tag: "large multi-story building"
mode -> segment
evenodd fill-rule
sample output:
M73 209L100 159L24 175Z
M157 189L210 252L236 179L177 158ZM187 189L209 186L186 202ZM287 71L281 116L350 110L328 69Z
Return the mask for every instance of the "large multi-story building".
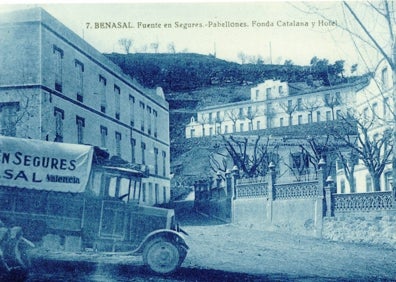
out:
M392 189L392 151L390 142L392 142L390 135L394 126L393 97L393 91L392 70L384 58L378 63L368 84L360 89L356 93L356 99L351 106L354 110L353 113L361 125L358 128L361 142L355 142L363 149L362 144L369 144L368 152L376 152L371 156L376 162L375 166L378 173L383 168L382 172L378 177L379 184L370 174L369 171L362 160L355 161L354 174L354 187L351 187L344 170L342 162L337 163L337 193L373 192L377 190L388 191ZM349 159L349 162L354 161Z
M71 143L83 143L107 148L109 153L130 162L149 166L150 177L144 180L141 201L149 205L167 202L170 197L169 109L161 88L154 90L143 89L102 54L41 8L34 8L1 15L0 20L0 102L0 134L28 138Z
M341 113L345 110L354 98L354 93L361 83L348 83L331 87L309 87L305 84L290 84L277 80L266 80L265 82L251 88L251 100L206 107L197 112L197 117L192 117L189 124L186 126L185 133L186 138L190 138L244 132L294 125L299 125L325 121L331 121L337 119Z

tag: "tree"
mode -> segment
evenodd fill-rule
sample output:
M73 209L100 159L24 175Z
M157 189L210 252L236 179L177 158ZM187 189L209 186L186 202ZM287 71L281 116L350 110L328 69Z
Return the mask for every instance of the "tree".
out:
M351 149L352 156L352 160L357 156L364 164L368 170L373 181L373 185L374 191L380 191L380 179L386 165L391 161L393 145L392 140L392 130L388 127L373 134L372 133L374 129L380 126L378 118L374 114L369 117L367 116L349 112L346 116L340 116L345 123L352 127L357 127L358 134L346 134L344 129L334 130L334 136L338 139L343 141L347 147Z
M358 163L359 158L356 150L354 147L350 147L349 150L340 148L337 151L337 155L347 180L350 188L350 192L352 193L356 191L356 185L355 178L354 174L355 168Z
M365 64L372 58L376 58L376 63L381 60L376 55L386 60L392 71L392 78L393 82L392 93L393 100L396 101L396 19L395 15L396 11L395 1L382 0L380 1L371 1L341 2L341 9L344 15L345 20L344 24L337 23L338 28L345 31L351 36L351 39L356 48L356 51L360 56ZM387 129L382 133L386 139L378 143L374 140L369 141L370 137L367 131L367 126L362 123L358 123L359 130L361 128L362 135L358 142L361 145L367 144L371 151L378 151L381 147L385 152L389 152L388 148L396 145L396 126L393 126L393 130ZM307 13L315 13L323 18L331 21L331 17L326 16L320 9L308 4L304 4L308 6ZM393 179L396 179L396 153L394 153L392 162L393 168ZM396 181L392 181L392 188L396 197ZM379 163L375 171L379 172L382 166ZM393 106L393 113L396 113L396 104L394 101ZM396 115L393 115L393 123L396 124ZM393 139L394 144L390 145L388 139ZM367 168L372 171L375 167ZM392 130L392 138L389 135ZM364 54L367 50L371 51Z
M236 137L231 135L227 138L226 136L222 135L223 143L226 149L234 164L243 172L243 176L248 177L261 176L265 176L268 171L268 166L271 161L277 164L276 151L277 147L273 148L270 145L270 138L266 136L266 139L262 141L260 136L256 136L250 140L249 137Z
M226 112L226 114L233 123L233 125L232 132L236 132L236 122L237 122L239 118L239 114L237 109L231 109Z
M175 54L176 53L176 49L175 44L174 42L170 42L167 47L169 53Z
M380 17L385 27L386 32L382 29L378 29L378 27L370 28L362 16L358 15L356 11L351 5L344 1L343 4L346 8L362 32L361 36L350 30L349 31L354 37L362 40L366 45L373 46L376 51L379 52L389 65L392 71L393 89L392 95L394 102L394 107L393 112L396 113L396 58L396 18L395 16L396 10L394 1L383 0L378 2L367 2L368 7L371 7L371 11ZM385 138L383 141L379 140L374 143L373 147L377 150L384 147L385 157L389 151L388 147L393 147L396 143L396 126L393 126L392 138L388 129L383 133ZM393 157L393 179L396 180L396 155L394 152ZM381 163L376 166L371 168L372 169L376 168L377 173L373 175L376 177L381 170L383 164ZM396 192L396 181L392 181L393 191ZM389 143L390 139L394 139L392 146ZM396 115L394 115L394 123L396 123ZM385 40L380 40L384 38L385 36ZM374 182L377 181L373 179Z
M118 42L121 47L125 52L127 54L131 53L130 52L130 49L133 43L133 40L131 39L126 38L122 38L118 40Z
M153 42L150 44L150 48L152 48L154 52L154 53L158 53L159 46L159 42Z
M241 60L241 64L245 64L245 63L247 59L247 56L244 52L240 51L242 52L238 52L237 57Z
M298 104L293 105L292 100L289 100L287 104L282 102L278 105L283 109L285 113L287 113L289 117L288 120L288 125L291 126L292 124L292 120L294 112L296 112Z
M316 97L315 99L304 99L302 105L305 112L306 110L309 114L308 124L313 122L313 112L314 112L322 106L322 104L320 100Z
M247 112L245 116L249 121L249 129L250 131L253 130L253 121L258 115L259 112L256 106L253 110L252 107L249 107Z
M332 116L332 120L335 120L335 115L334 111L336 106L340 105L342 103L341 98L339 92L335 92L337 93L334 95L331 93L326 94L323 98L324 106L330 108L331 110Z

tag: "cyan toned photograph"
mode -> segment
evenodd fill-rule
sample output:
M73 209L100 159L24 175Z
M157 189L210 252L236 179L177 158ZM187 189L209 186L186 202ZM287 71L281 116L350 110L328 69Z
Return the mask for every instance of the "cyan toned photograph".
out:
M222 281L396 281L396 167L396 126L396 3L390 0L362 1L227 1L211 2L193 1L131 1L113 3L108 1L69 3L42 1L0 3L0 281L52 282L61 281L115 282L138 281L184 282Z

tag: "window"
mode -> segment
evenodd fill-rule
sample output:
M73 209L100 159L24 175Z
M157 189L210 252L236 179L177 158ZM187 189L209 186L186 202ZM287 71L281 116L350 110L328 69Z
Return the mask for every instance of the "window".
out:
M278 90L279 92L279 94L283 94L283 86L281 86L283 85L279 86Z
M107 102L106 97L106 86L107 82L105 78L103 76L99 75L100 91L101 104L100 109L102 113L106 113Z
M312 123L313 122L312 113L308 113L308 123Z
M340 192L343 193L341 194L345 193L345 181L343 178L340 183L341 188L340 186L341 190Z
M342 111L338 109L336 112L336 119L339 120L342 118L341 112Z
M303 109L302 104L302 98L298 98L297 101L297 109L298 111L302 111L303 110L302 107Z
M256 129L259 130L261 129L260 122L261 121L257 121L256 124Z
M266 99L271 99L271 88L267 88L266 91Z
M331 119L331 111L326 111L326 121L330 121Z
M240 123L240 130L238 131L243 132L244 130L244 123Z
M350 187L350 193L355 193L356 191L356 187L355 186L357 185ZM354 177L354 183L356 183L356 177Z
M134 110L135 100L134 96L129 95L129 102L130 124L133 128L134 125Z
M280 119L280 125L281 127L284 126L284 119L282 116Z
M158 148L154 148L154 159L155 157L154 167L155 175L158 175Z
M140 113L141 129L141 131L144 131L145 127L145 120L144 116L145 104L142 102L139 103Z
M157 137L158 135L158 114L156 110L153 110L154 122L154 137Z
M385 68L381 71L381 79L382 87L383 89L387 89L388 83L388 70L389 69Z
M146 202L147 199L146 194L146 183L142 183L142 201L145 202Z
M255 99L258 100L259 96L259 91L260 90L256 89L255 94Z
M228 130L228 125L225 125L224 129L224 133L227 134L229 129Z
M55 124L55 142L63 142L63 128L64 112L63 110L56 107L54 108Z
M149 182L148 185L149 190L148 191L149 202L152 203L153 201L152 202L152 198L154 195L153 190L153 186L151 182Z
M298 115L298 125L301 125L302 123L302 115Z
M190 132L190 137L195 137L195 129L191 129Z
M292 100L288 100L288 104L287 109L288 112L292 112L294 110L292 109L293 105Z
M151 125L152 127L151 116L152 110L150 106L147 106L147 131L150 136L151 134Z
M108 131L107 127L101 126L100 127L101 143L101 147L106 147L107 145L107 139Z
M1 133L2 135L11 136L16 136L17 117L17 113L19 110L19 102L7 102L5 103L0 103L0 109Z
M84 64L77 60L75 60L75 65L76 83L76 93L77 99L79 102L83 102L83 80Z
M248 131L252 131L253 129L253 124L250 120L248 123Z
M392 189L392 181L393 177L392 175L392 171L388 171L384 174L385 180L385 191L391 191Z
M374 118L378 116L378 103L373 103L372 107L373 117Z
M59 92L62 92L62 71L63 65L62 61L64 53L62 49L61 49L55 45L53 45L54 62L55 82L55 90Z
M146 149L146 145L143 141L141 144L141 156L142 164L145 164L146 162L145 153Z
M83 130L85 126L85 119L81 117L77 116L76 116L77 134L77 143L79 144L83 144L84 140L84 132Z
M116 85L114 85L114 89L115 105L115 117L118 121L120 118L120 87Z
M389 101L389 97L385 97L383 100L383 116L385 119L389 119L390 115L390 111L388 107L390 107Z
M119 132L115 132L116 148L116 155L120 157L121 155L121 133Z
M132 138L131 139L131 161L132 163L136 163L136 140Z
M163 190L163 203L166 203L167 201L167 197L166 188L164 185Z
M220 120L220 113L218 110L216 113L216 121L219 122Z
M211 126L209 129L209 136L212 136L213 134L213 129Z
M317 122L320 122L321 120L321 112L319 111L317 111Z
M219 124L216 128L216 134L221 134L221 127Z
M300 171L309 167L309 156L306 154L299 152L295 152L297 153L291 153L292 163L292 168L297 170Z
M363 113L363 117L364 119L368 119L369 117L369 110L366 106L366 108L364 108Z
M163 177L166 177L166 172L167 174L166 169L166 152L164 151L162 151L162 167Z
M371 192L372 190L372 179L370 175L366 175L366 192Z
M340 105L342 103L341 94L340 92L336 92L335 95L335 99L336 105Z
M156 183L155 186L155 204L158 204L159 202L159 184Z
M238 117L239 119L243 119L244 118L243 109L244 108L239 108L239 112Z
M212 113L209 113L209 123L212 123L213 122L213 118Z

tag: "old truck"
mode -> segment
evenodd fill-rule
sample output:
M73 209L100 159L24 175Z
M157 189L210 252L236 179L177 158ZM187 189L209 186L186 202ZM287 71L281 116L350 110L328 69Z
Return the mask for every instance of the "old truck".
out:
M171 209L141 205L140 201L142 190L142 179L148 176L148 169L142 165L131 164L119 158L111 158L106 151L94 146L50 142L37 140L0 136L0 223L5 231L4 226L8 227L8 235L0 238L0 258L6 269L13 265L26 267L25 253L20 246L32 243L38 248L52 249L63 252L74 252L78 253L95 252L114 255L142 255L144 263L154 272L165 274L172 272L180 266L186 256L188 247L175 220L175 212ZM5 237L11 238L11 252L6 250L7 243L1 243Z

